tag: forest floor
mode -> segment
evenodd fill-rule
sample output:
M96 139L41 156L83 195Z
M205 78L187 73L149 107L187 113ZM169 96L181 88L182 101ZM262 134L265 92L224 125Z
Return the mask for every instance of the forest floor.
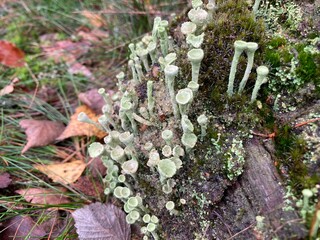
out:
M0 86L0 239L76 239L77 235L72 212L92 203L106 201L104 176L107 171L100 158L89 158L87 148L94 140L104 138L105 133L93 126L78 122L77 115L83 111L95 121L100 114L105 101L96 91L101 87L111 94L117 90L115 76L122 70L127 71L128 44L139 39L151 29L154 16L170 19L172 13L183 10L187 7L186 1L135 1L48 1L23 0L19 1L1 1L0 9ZM302 199L301 190L308 188L315 193L306 219L298 218L309 230L315 226L315 213L320 210L318 202L320 157L319 95L320 83L320 2L270 1L273 5L262 5L258 16L266 26L266 39L262 39L264 56L257 59L271 67L271 80L261 93L263 100L257 102L257 111L268 108L265 113L266 123L263 128L253 129L251 134L260 141L269 141L275 144L272 160L287 188L287 208ZM236 190L236 184L232 187L224 182L226 189L214 189L222 194L211 197L219 201L224 197L228 202ZM227 223L226 239L242 239L238 233L246 229L236 228L230 230ZM255 223L249 224L258 240L262 233L255 229ZM189 197L195 201L201 202L200 195ZM198 239L206 239L206 228ZM176 228L167 224L168 234ZM221 233L226 222L220 221ZM224 213L217 211L213 219ZM184 225L184 220L177 223L177 227ZM227 210L225 216L233 223ZM293 206L298 213L299 208Z

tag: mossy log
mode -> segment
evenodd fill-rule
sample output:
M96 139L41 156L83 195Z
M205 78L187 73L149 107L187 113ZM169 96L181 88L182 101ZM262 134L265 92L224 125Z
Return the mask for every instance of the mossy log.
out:
M283 211L285 205L284 200L285 188L274 164L273 153L273 144L264 142L254 139L246 144L247 155L246 159L245 170L243 174L234 185L225 192L225 196L219 204L216 213L216 231L217 239L272 239L277 237L279 239L304 239L307 235L307 231L298 215L295 211ZM256 223L255 217L259 215L264 217L264 227L261 232L255 229Z

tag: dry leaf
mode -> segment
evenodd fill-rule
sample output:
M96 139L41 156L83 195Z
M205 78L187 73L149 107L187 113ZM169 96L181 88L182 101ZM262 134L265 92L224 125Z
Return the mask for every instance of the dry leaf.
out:
M38 164L34 165L35 168L43 173L53 180L53 182L57 182L65 184L70 184L75 182L80 177L82 173L85 169L86 165L83 161L79 160L78 160L66 163L59 163L47 165L42 165Z
M11 84L9 84L2 89L0 91L0 97L11 93L14 91L15 84L19 82L19 79L18 78L14 78L10 83Z
M102 107L104 106L105 102L102 96L98 93L98 89L92 89L88 91L83 93L79 93L78 96L79 100L90 108L96 113L98 114L102 114Z
M90 43L86 41L78 42L73 42L70 40L62 40L64 41L59 41L50 46L44 46L43 49L45 53L45 54L48 58L52 58L54 61L58 63L63 61L69 64L73 64L75 61L86 53L87 53L91 44Z
M70 202L68 198L63 195L63 194L53 190L54 189L36 188L30 188L28 189L22 189L16 190L16 192L24 197L26 201L36 204L56 205L61 204L68 203Z
M43 228L39 226L34 222L30 216L16 216L3 223L5 230L1 232L1 239L8 240L22 240L26 239L31 240L35 240L42 239L46 234L46 233Z
M88 168L90 172L91 172L93 177L105 176L106 175L106 171L107 169L103 163L100 157L95 157L97 158L89 159L89 161Z
M75 225L80 239L84 239L89 240L89 239L112 240L131 240L131 234L130 225L125 221L126 215L123 211L111 204L104 204L97 202L98 203L93 203L83 208L79 209L72 213L75 220Z
M12 181L11 177L10 179L10 174L9 174L5 172L6 173L1 173L0 176L0 189L2 189L8 187L9 185Z
M86 40L92 42L101 42L99 41L104 40L109 37L109 33L106 31L105 31L98 29L94 29L91 31L81 30L76 34L84 40Z
M24 57L25 55L23 51L18 48L13 44L7 41L1 40L0 41L0 63L9 67L23 67L25 64Z
M96 197L100 198L99 197L103 194L104 190L100 182L95 179L90 179L86 176L81 176L75 184L74 182L71 186L75 189L83 193L88 196Z
M101 16L100 15L87 10L83 10L81 13L82 15L88 19L91 25L98 28L104 25L105 23L105 22Z
M73 74L82 74L82 75L92 79L93 77L93 75L91 71L85 66L78 62L74 62L68 69L68 73Z
M107 134L107 133L99 129L95 126L91 124L87 123L79 122L77 119L79 113L81 112L85 112L89 117L91 119L96 122L99 117L95 114L93 110L92 110L88 107L84 105L78 107L75 111L75 112L71 117L70 121L68 125L64 131L57 139L58 140L63 140L70 137L77 136L95 136L99 138L104 138Z
M21 120L19 124L24 129L27 136L27 143L23 149L22 154L26 152L29 148L34 147L45 146L55 141L56 138L63 132L65 128L63 124L62 123L45 120L35 120L32 119L28 120Z

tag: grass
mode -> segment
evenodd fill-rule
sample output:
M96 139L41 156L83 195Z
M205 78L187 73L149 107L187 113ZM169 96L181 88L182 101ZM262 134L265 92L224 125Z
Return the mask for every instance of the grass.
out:
M69 149L68 153L76 151L75 145L84 145L93 139L76 138L54 145L32 148L23 155L19 154L26 142L26 137L19 125L19 121L23 119L44 119L62 122L67 125L75 107L79 105L78 94L94 87L101 87L114 86L113 80L114 76L125 63L128 52L126 46L132 39L140 39L144 33L150 31L154 16L159 14L167 18L175 9L187 6L185 0L180 0L175 2L154 0L147 1L137 0L125 1L79 0L73 1L51 0L46 1L28 0L20 1L6 1L0 9L0 20L4 23L0 29L0 37L15 44L26 53L26 61L29 68L8 68L0 65L0 89L7 85L16 76L21 80L15 87L14 93L0 97L0 173L8 172L13 180L12 184L8 188L0 190L0 224L5 221L15 216L30 216L39 224L50 218L53 209L59 209L59 216L65 223L65 228L53 239L75 239L76 235L72 218L70 212L92 201L104 201L104 197L92 197L74 189L73 187L52 182L44 175L34 169L33 164L47 164L55 160L60 160L59 151ZM44 34L56 33L58 37L57 41L71 39L75 42L79 40L76 36L79 29L83 28L91 30L95 28L86 17L82 14L85 9L100 17L106 23L100 29L109 33L109 37L91 46L90 51L80 58L79 61L88 65L96 77L93 82L80 75L72 75L68 73L68 66L64 63L57 63L43 57L40 39ZM67 197L72 201L68 204L50 205L32 204L14 191L20 189L40 187L51 189ZM44 87L57 91L53 98L49 101L37 97L33 98L38 80L38 92ZM87 169L84 175L91 177L91 172ZM62 185L67 191L63 192L59 189ZM102 177L97 181L102 182ZM86 159L86 153L82 153Z

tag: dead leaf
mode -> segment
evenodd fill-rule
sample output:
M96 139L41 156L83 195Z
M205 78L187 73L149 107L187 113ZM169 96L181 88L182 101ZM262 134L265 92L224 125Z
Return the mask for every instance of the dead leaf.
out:
M61 193L57 192L52 189L38 188L31 188L27 189L21 189L14 191L17 193L21 195L25 198L25 200L31 203L37 204L56 205L62 204L71 202L70 201L70 200Z
M107 169L103 163L101 159L102 158L97 157L93 159L90 159L88 166L89 170L92 174L92 176L96 178L100 176L104 176L106 175L106 171Z
M56 138L64 131L65 127L62 123L52 121L44 120L37 120L30 119L26 120L21 120L19 124L24 129L27 136L27 143L22 150L21 154L24 154L29 148L34 147L45 146L55 141Z
M78 107L75 111L75 112L71 117L70 121L68 125L61 135L56 139L59 140L63 140L70 137L77 136L95 136L99 138L104 138L107 134L107 133L99 129L95 126L91 124L87 123L84 123L77 120L78 114L81 112L85 112L89 117L91 119L96 122L99 117L99 116L94 113L95 112L85 105L83 105Z
M104 25L105 25L105 21L104 20L100 15L87 10L83 10L81 13L83 16L87 18L92 26L99 28Z
M34 240L41 239L46 235L46 233L43 228L39 226L34 222L30 216L15 216L4 223L5 230L1 232L1 239L10 240L19 240L30 239Z
M25 65L24 56L25 56L24 52L15 46L14 44L4 40L0 40L0 63L9 67L22 67Z
M70 40L63 40L61 41L55 42L55 43L49 46L44 46L42 47L46 56L49 58L53 59L56 63L65 62L69 64L73 64L79 58L88 52L90 46L90 42L85 41L79 42L73 42Z
M100 182L95 179L89 179L89 177L85 176L81 176L78 180L78 181L70 185L72 186L72 187L88 196L96 197L101 198L99 197L103 194L104 190Z
M18 78L14 78L10 83L11 84L9 84L2 89L0 91L0 97L11 93L14 91L15 84L19 82L19 79Z
M9 185L12 181L11 177L10 179L10 174L9 174L5 172L1 174L0 175L0 189L2 189L8 187Z
M83 161L79 160L74 161L65 163L59 163L47 165L43 165L37 164L33 165L36 169L40 171L52 179L53 182L58 182L64 184L70 184L75 182L79 178L86 167L86 165Z
M78 96L79 100L90 108L96 113L98 114L102 114L102 108L105 104L105 102L102 96L98 93L98 89L92 89L88 91L83 93L79 93Z
M75 211L72 214L75 220L75 225L80 239L89 239L112 240L127 240L131 239L131 234L130 225L125 221L126 215L122 210L111 204L104 204L96 202Z
M109 37L109 33L106 31L101 30L99 29L95 29L91 30L81 29L83 30L78 30L80 31L76 34L84 40L86 40L94 43L99 42L103 40L104 40Z
M68 69L68 73L73 74L81 74L87 77L92 79L93 77L93 75L91 71L85 66L78 62L74 62Z

